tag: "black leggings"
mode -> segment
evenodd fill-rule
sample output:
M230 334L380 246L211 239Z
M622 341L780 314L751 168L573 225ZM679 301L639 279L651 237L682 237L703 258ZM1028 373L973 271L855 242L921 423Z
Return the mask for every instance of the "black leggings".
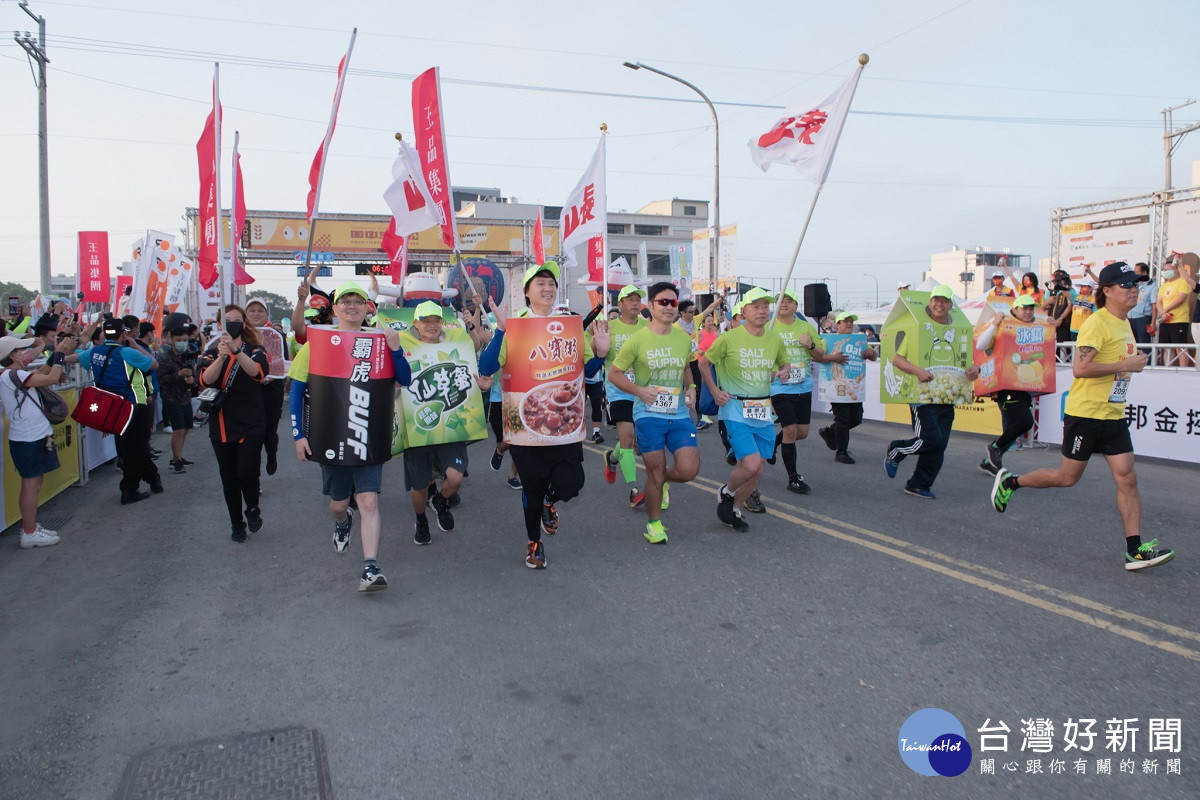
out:
M279 443L278 429L284 401L284 395L283 380L276 378L262 385L264 410L266 417L266 428L264 441L265 449L269 459L276 457Z
M123 476L120 482L121 492L133 493L137 492L143 480L152 487L162 480L156 467L148 452L154 410L147 404L136 404L125 433L115 436L115 445L122 464Z
M696 388L697 401L698 401L700 389L703 385L699 364L698 360L689 362L689 366L692 378ZM699 409L699 401L693 410L697 422L699 422L703 416Z
M1032 398L1028 392L1008 391L1000 391L995 394L994 398L1000 409L1004 425L1001 436L997 438L996 445L1001 451L1005 450L1019 438L1032 429L1034 421L1031 408Z
M260 486L260 459L263 442L262 436L249 436L240 441L222 443L215 439L211 440L218 465L225 499L231 523L240 526L243 522L242 504L244 499L245 508L257 508L259 504Z
M530 541L539 541L541 537L541 523L543 500L567 502L578 495L584 484L583 455L581 442L562 445L540 446L512 445L510 451L523 487L522 497L527 534Z
M591 419L594 424L598 425L602 419L604 395L604 387L603 382L597 382L595 383L585 383L587 397L591 403Z

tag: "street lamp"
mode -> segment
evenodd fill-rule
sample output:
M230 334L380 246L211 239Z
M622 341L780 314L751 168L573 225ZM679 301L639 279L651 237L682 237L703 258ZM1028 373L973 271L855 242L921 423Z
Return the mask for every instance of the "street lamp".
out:
M879 299L879 285L877 277L871 274L867 273L862 274L867 277L871 277L875 283L875 307L878 308L880 304Z
M715 297L718 281L720 224L719 219L719 126L717 114L715 108L707 96L695 85L677 76L640 62L626 62L622 65L633 70L645 69L680 83L695 91L703 100L711 112L714 124L714 184L713 201L714 213L713 260L710 270L710 283Z

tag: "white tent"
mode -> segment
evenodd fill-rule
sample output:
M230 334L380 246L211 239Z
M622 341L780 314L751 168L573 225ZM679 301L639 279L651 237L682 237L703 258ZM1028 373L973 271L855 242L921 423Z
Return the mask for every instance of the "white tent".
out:
M894 301L877 308L855 313L858 317L857 324L868 325L884 325L894 305ZM976 323L985 306L985 296L981 296L971 301L966 301L955 293L953 297L954 302L972 324ZM923 283L912 288L913 291L930 291L941 284L935 280L927 278Z

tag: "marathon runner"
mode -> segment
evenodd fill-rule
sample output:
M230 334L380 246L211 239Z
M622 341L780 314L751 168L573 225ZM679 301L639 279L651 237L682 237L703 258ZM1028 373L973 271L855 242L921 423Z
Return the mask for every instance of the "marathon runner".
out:
M646 470L645 501L648 519L644 536L651 544L667 543L668 536L661 519L661 511L669 506L668 481L679 484L692 480L698 472L700 463L696 437L696 426L690 415L696 403L696 388L689 365L692 352L692 338L674 323L678 315L678 291L671 282L659 282L648 288L651 322L627 338L608 373L608 380L621 391L635 397L632 412L638 443ZM673 455L673 467L667 468L667 450ZM632 371L635 379L631 381L627 375Z
M1027 391L999 390L991 396L1000 409L1003 427L1000 437L987 445L985 457L980 464L980 469L994 476L1002 467L1003 455L1014 442L1033 428L1034 420L1032 410L1032 395ZM1037 302L1031 294L1023 294L1015 298L1010 312L1011 316L1024 325L1032 325ZM982 331L976 343L976 349L984 353L991 351L997 334L1006 316L1004 312L996 312L991 325Z
M636 332L646 327L647 322L640 314L641 303L644 297L644 290L631 284L624 287L619 293L617 304L621 316L608 323L610 346L604 367L605 383L604 388L608 403L610 419L617 429L618 441L616 448L605 452L603 465L605 482L615 483L618 467L625 482L630 488L630 508L638 508L644 501L644 494L636 485L635 429L633 412L634 396L620 389L610 378L611 369L617 355L626 340Z

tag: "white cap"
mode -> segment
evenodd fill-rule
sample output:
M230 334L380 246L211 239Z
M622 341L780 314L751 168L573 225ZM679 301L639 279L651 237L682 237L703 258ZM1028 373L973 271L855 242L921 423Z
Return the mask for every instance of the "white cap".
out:
M910 288L911 284L909 281L905 281L901 280L897 285L896 289L903 289Z

